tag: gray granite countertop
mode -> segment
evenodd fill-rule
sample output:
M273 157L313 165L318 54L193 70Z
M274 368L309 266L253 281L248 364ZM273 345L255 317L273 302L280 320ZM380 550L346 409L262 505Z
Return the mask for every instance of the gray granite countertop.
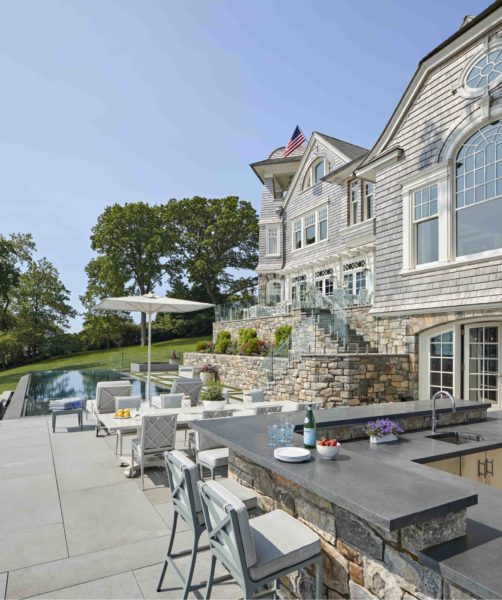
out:
M223 419L194 422L194 426L244 457L268 468L378 526L390 531L468 507L468 535L423 554L423 560L444 573L450 580L482 597L502 597L502 570L499 563L502 556L502 491L430 468L420 462L434 457L445 458L471 450L502 445L502 413L490 413L488 421L445 428L440 431L463 430L481 434L485 440L457 446L428 438L430 431L405 433L397 443L370 445L367 439L344 442L336 461L327 461L317 458L315 451L310 462L297 464L282 463L273 458L273 450L267 446L267 425L284 419L299 425L303 422L304 413L288 413L250 419L246 417L232 418L232 427ZM408 402L370 406L331 409L315 412L318 427L359 422L382 416L430 414L430 402ZM484 405L458 401L457 410L463 410ZM295 434L295 445L302 445L301 435ZM446 403L439 407L439 412L451 410Z

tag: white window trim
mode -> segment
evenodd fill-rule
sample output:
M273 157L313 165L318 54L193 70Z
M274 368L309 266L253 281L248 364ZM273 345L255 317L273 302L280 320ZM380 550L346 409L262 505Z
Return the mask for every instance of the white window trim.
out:
M281 257L281 229L280 225L276 224L266 226L265 234L266 254L267 257ZM277 253L269 253L269 231L273 229L277 230Z
M318 157L312 161L306 171L302 181L302 186L301 191L302 193L312 189L312 188L323 182L321 180L314 182L314 175L316 166L322 161L324 165L324 177L329 171L329 164L328 160L324 157ZM305 182L308 180L308 183Z
M452 181L450 160L425 170L404 181L402 185L403 220L403 266L402 273L427 269L449 264L453 255L452 246L453 221L451 215L452 193L451 189ZM416 265L416 242L414 212L414 192L437 184L438 192L438 260L420 265Z
M311 248L329 241L329 203L324 203L324 204L317 206L316 209L297 216L291 220L292 234L291 238L292 240L292 253L298 252L307 248ZM307 245L306 242L306 233L305 220L314 214L315 218L316 241L314 243ZM327 223L327 237L321 241L320 237L320 226L319 213L326 207ZM300 248L295 248L295 223L298 221L302 222L301 223L302 244Z
M502 75L486 86L477 88L472 88L467 85L467 76L473 66L484 56L498 49L502 49L502 40L498 40L492 41L491 39L484 42L481 51L476 53L470 61L468 61L461 73L459 79L459 91L461 96L467 98L478 97L484 95L487 91L489 92L497 87L502 82Z

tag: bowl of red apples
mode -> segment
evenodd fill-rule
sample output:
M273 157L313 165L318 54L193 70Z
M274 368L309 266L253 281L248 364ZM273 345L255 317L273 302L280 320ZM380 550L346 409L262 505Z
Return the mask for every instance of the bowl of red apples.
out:
M320 440L318 440L316 445L317 451L321 458L331 460L335 458L339 451L341 444L335 439L329 439L325 437Z

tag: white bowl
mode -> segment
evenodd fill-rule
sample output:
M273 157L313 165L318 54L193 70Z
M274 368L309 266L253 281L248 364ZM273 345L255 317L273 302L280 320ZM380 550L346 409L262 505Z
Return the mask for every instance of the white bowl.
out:
M317 451L321 458L330 460L334 459L337 455L339 451L341 444L338 442L336 446L323 446L318 443L316 445Z

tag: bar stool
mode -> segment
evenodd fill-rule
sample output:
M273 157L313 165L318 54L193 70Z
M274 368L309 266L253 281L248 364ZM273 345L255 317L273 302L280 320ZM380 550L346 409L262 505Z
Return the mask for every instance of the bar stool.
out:
M320 600L322 591L322 557L320 539L313 531L283 511L275 510L250 520L245 506L242 501L215 481L200 482L198 484L212 555L205 597L209 600L214 580L216 561L219 560L230 573L245 594L244 598L252 598L254 594L270 582L275 582L274 592L278 590L278 578L311 565L316 565L316 581L315 598Z
M198 547L201 534L206 529L199 492L197 485L199 479L197 467L186 455L179 451L174 450L164 454L167 473L171 490L174 510L170 538L165 560L157 589L160 593L168 564L172 566L183 587L183 599L186 599L190 591L197 553L200 548ZM254 514L257 510L257 498L253 491L229 479L221 479L220 484L231 493L236 496L250 514ZM193 532L193 549L175 554L173 548L178 520L180 516ZM188 576L184 577L175 561L176 559L186 555L191 553L191 558Z

